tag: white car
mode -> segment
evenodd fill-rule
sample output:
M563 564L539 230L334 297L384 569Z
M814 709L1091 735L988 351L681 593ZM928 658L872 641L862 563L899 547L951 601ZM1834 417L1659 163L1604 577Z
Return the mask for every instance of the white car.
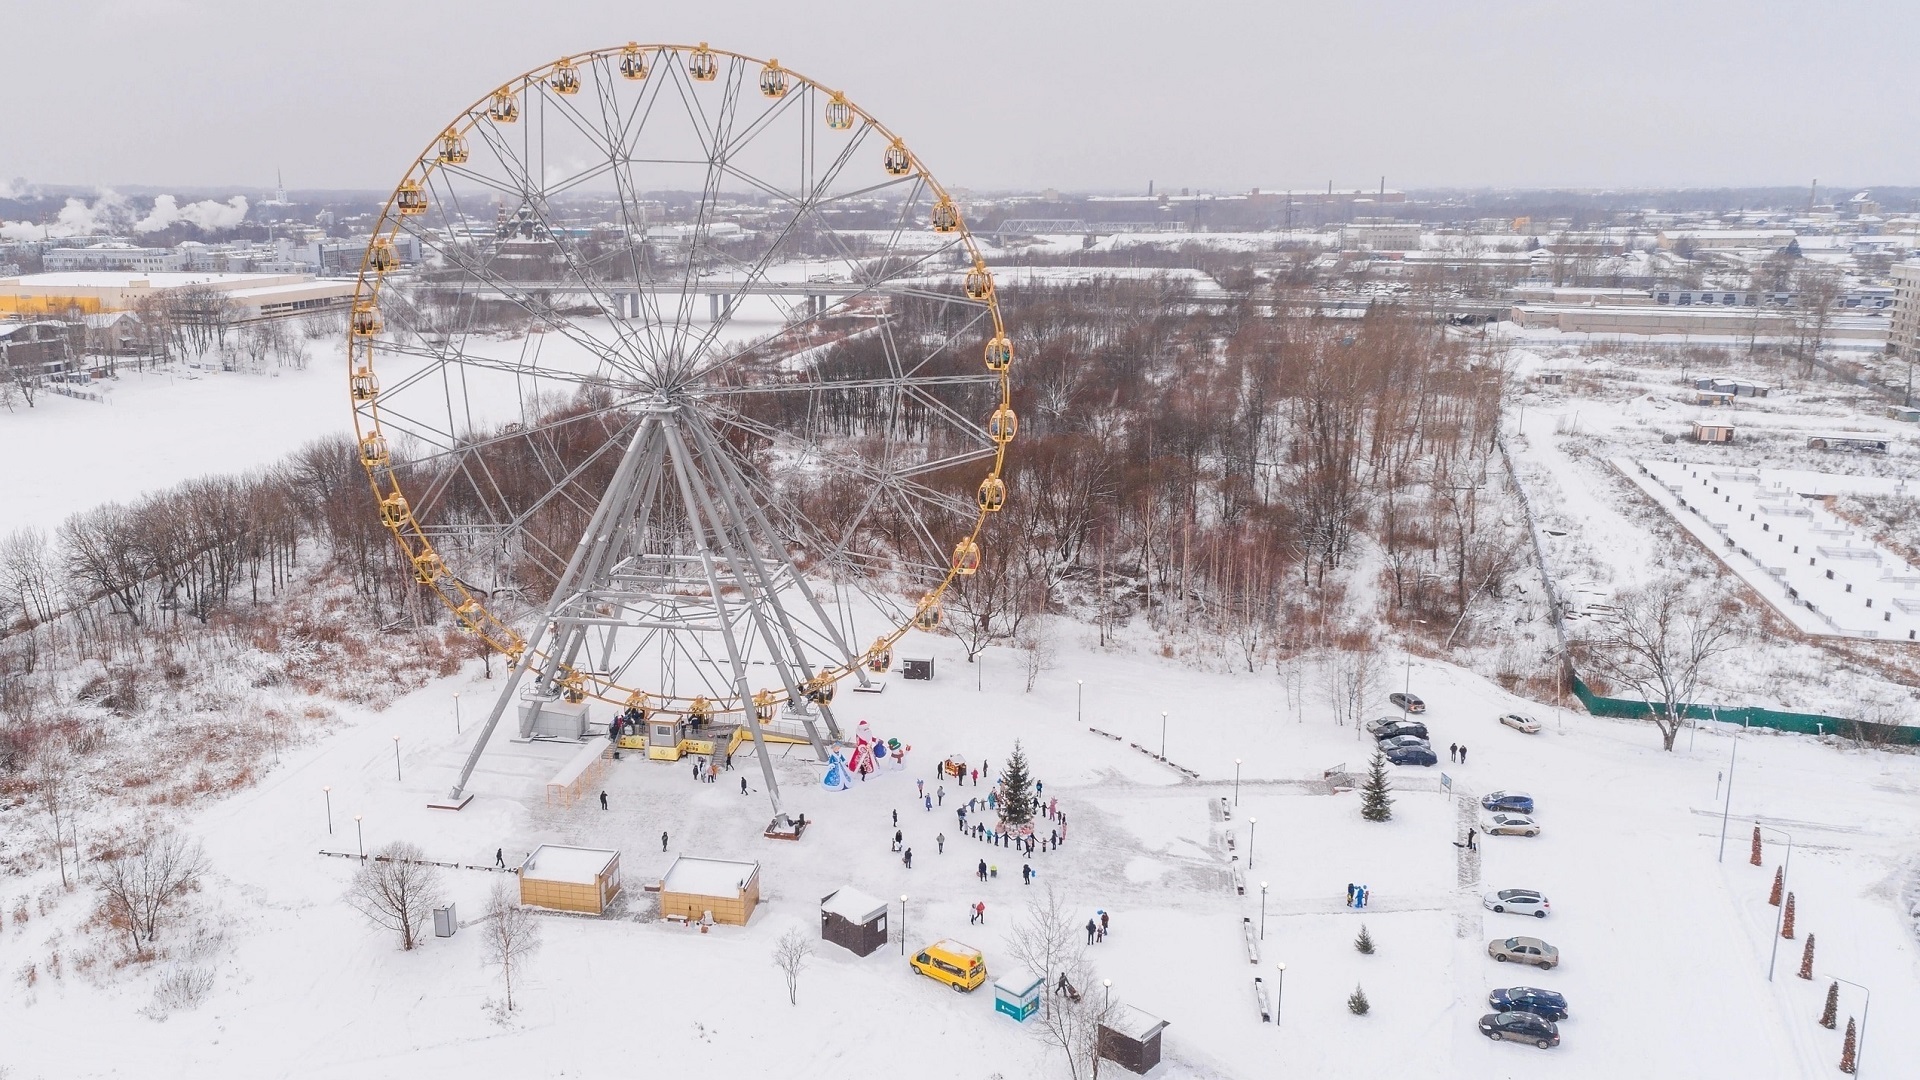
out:
M1500 723L1521 732L1530 734L1539 732L1541 728L1540 723L1531 717L1515 713L1502 714L1498 719Z
M1533 819L1525 815L1515 813L1497 812L1482 818L1481 831L1489 835L1522 835L1530 837L1538 835L1540 827Z
M1543 918L1549 914L1551 909L1549 901L1539 891L1520 889L1505 889L1487 892L1483 898L1483 906L1497 913L1509 912Z

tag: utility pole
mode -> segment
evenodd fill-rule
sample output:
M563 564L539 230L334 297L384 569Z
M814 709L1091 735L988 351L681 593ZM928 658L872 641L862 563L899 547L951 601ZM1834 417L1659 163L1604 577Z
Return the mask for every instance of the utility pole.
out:
M1739 741L1736 736L1730 758L1725 791L1725 801L1723 805L1723 816L1717 861L1723 862L1727 830L1728 814L1730 810L1731 791L1733 784L1733 770L1737 760L1737 750Z

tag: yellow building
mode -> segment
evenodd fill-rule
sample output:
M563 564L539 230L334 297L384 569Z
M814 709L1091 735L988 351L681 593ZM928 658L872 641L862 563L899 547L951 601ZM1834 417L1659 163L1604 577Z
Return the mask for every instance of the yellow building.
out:
M696 923L709 913L716 924L745 925L761 898L758 863L696 858L682 856L677 858L662 881L660 888L660 910L663 917L679 917Z
M522 904L559 910L599 914L617 897L621 889L618 850L542 845L528 857L519 870L520 898Z
M72 313L87 315L135 309L143 300L170 290L193 288L221 293L234 305L236 321L344 307L353 295L353 280L323 279L301 274L93 271L73 271L0 278L0 315L64 317Z

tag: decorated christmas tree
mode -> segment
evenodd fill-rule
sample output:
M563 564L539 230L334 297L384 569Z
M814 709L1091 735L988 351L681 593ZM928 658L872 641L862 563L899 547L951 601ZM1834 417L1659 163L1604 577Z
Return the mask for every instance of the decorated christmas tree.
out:
M998 813L1001 820L1011 826L1025 825L1032 820L1035 810L1032 782L1021 744L1016 740L1011 756L1002 771L998 787Z
M1779 906L1782 901L1784 883L1783 868L1776 868L1776 874L1769 898L1769 904L1773 906Z
M1857 1071L1857 1038L1855 1021L1850 1016L1844 1039L1842 1052L1839 1064L1839 1070L1844 1073L1853 1074Z
M1758 866L1763 865L1762 854L1762 840L1760 827L1756 825L1753 831L1750 859L1751 865Z
M1824 1010L1818 1022L1827 1029L1832 1029L1836 1026L1837 1020L1838 982L1831 982L1825 1001Z
M1809 932L1803 952L1803 956L1798 976L1805 980L1811 980L1813 976L1813 965L1815 946L1815 935Z
M1793 893L1789 892L1786 899L1781 927L1781 937L1790 940L1794 938L1795 925L1795 905Z
M1384 755L1376 749L1372 759L1369 774L1362 791L1362 817L1369 821L1382 822L1389 820L1392 815L1392 802Z

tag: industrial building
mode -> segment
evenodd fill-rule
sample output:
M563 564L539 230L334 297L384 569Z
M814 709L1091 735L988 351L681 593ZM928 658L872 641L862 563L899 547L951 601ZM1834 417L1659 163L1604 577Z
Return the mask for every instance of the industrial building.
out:
M355 286L353 281L316 278L306 274L256 274L106 271L55 272L0 278L0 316L57 317L134 310L147 298L172 290L193 288L221 293L236 306L235 321L283 316L343 307L349 302Z

